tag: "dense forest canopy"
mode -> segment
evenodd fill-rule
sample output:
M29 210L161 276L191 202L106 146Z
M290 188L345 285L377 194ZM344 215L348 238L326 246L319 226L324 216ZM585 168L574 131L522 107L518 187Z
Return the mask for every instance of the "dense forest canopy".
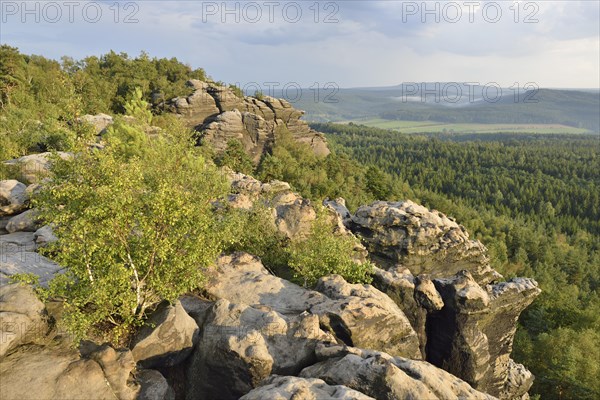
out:
M489 247L494 267L507 276L532 276L538 281L543 291L541 296L521 317L514 353L515 359L527 365L537 377L531 392L541 394L543 398L596 398L600 392L597 361L600 356L600 141L598 135L556 136L508 134L488 135L409 135L356 125L312 124L315 129L328 133L329 142L336 154L344 154L364 165L384 171L394 181L404 183L421 203L454 216L476 237ZM404 193L387 193L392 198ZM548 353L553 348L559 351Z
M77 126L77 117L86 114L109 113L123 113L125 104L136 87L142 90L145 100L155 105L165 100L191 92L184 82L190 79L206 80L205 70L192 68L180 62L176 58L166 59L151 58L143 51L138 57L131 57L125 53L110 52L99 57L91 56L78 61L64 56L60 62L35 55L25 55L10 46L2 45L0 49L0 110L2 114L0 121L0 159L12 158L34 151L53 149L58 150L70 148L81 127Z
M542 296L522 315L513 357L528 366L537 377L532 391L548 399L571 398L590 399L599 398L600 312L600 142L597 135L553 136L508 134L488 135L409 135L356 125L315 124L314 128L327 134L332 152L328 157L317 157L307 146L296 143L283 131L271 152L255 168L236 142L230 143L226 152L213 159L217 165L227 165L265 180L276 179L287 181L304 196L316 200L344 196L350 209L377 199L388 200L411 199L454 217L489 248L493 266L507 277L518 275L535 277L543 290ZM194 70L175 59L155 59L144 53L134 58L112 52L102 56L76 60L64 58L59 62L39 56L27 56L8 46L0 46L0 159L4 160L33 152L52 150L78 150L91 132L76 118L87 113L123 114L131 104L150 105L156 117L161 111L157 105L165 99L189 93L185 83L188 79L208 79L202 69ZM230 216L222 230L238 241L215 237L216 249L252 251L271 264L301 265L306 258L306 245L284 247L280 239L265 231L258 215ZM117 124L113 132L114 152L93 162L125 171L129 159L123 160L123 150L117 146L119 138L133 136L127 124ZM329 242L325 233L316 226L311 246L322 245L324 253L346 248L350 243ZM136 158L136 162L152 164L154 157L150 150L172 154L159 141L156 148L149 148ZM157 184L164 178L156 174L149 177L139 173L140 185ZM181 141L182 148L195 161L196 152ZM81 171L94 176L93 164L80 166ZM143 128L137 127L133 135L143 141ZM330 265L319 265L319 272L332 270ZM175 126L167 118L161 125ZM148 115L153 125L160 119ZM0 173L5 178L10 172L2 169ZM336 264L345 265L347 260L336 260Z

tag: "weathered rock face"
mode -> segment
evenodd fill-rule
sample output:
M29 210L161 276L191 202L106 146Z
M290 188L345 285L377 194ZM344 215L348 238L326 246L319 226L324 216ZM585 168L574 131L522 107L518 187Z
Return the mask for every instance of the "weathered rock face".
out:
M385 351L391 354L420 359L421 355L417 335L406 316L390 298L370 285L349 284L340 275L332 275L320 279L316 289L329 297L331 301L322 303L312 308L311 312L321 315L322 324L329 327L343 342L349 345L364 348Z
M314 205L310 201L291 191L290 184L275 180L268 183L263 183L250 176L239 173L227 172L233 193L228 198L229 205L236 208L249 210L253 208L256 201L260 201L262 205L270 208L272 212L274 225L278 231L290 239L302 239L308 235L317 216ZM334 227L333 234L342 236L354 234L345 226L345 221L338 211L339 204L325 200L324 206ZM367 261L368 253L365 247L358 240L351 256L356 263L363 263ZM338 199L341 204L345 204L343 199Z
M289 238L302 238L307 236L310 232L313 223L316 219L317 215L309 200L304 198L294 193L291 192L287 193L283 193L274 198L272 203L275 216L275 223L278 230L283 233Z
M242 400L308 400L331 399L358 400L374 400L373 398L354 390L341 385L329 385L322 380L313 378L303 378L287 376L281 376L273 375L263 381L260 387L254 389L239 399Z
M27 187L22 183L16 180L4 180L0 182L0 216L12 215L25 209L29 197L26 191Z
M22 231L35 232L39 228L37 218L38 220L38 212L34 209L30 209L20 214L16 215L9 220L5 226L5 230L10 233Z
M324 135L311 129L306 122L299 119L304 113L294 109L287 101L266 96L261 100L251 97L241 97L235 94L232 89L214 84L191 79L187 84L195 91L189 97L172 99L167 106L171 111L181 115L188 126L203 133L203 139L209 143L218 151L225 149L229 140L236 139L242 143L255 162L259 161L261 156L272 147L273 143L277 140L278 130L287 129L296 141L309 144L316 154L324 156L330 153Z
M493 397L475 390L465 382L447 372L437 368L426 362L391 356L383 352L371 351L336 345L323 345L317 346L316 353L321 362L306 368L299 374L303 378L319 378L331 385L337 384L346 386L378 399L388 400L403 399L480 399L491 400Z
M451 278L433 280L436 287L443 299L445 305L439 312L430 314L427 319L427 360L470 383L474 387L501 398L517 398L526 393L533 381L530 373L510 359L510 355L518 317L540 292L535 281L524 278L516 278L509 281L483 287L479 286L468 271L463 271Z
M51 159L52 153L48 152L43 153L27 155L16 159L5 161L5 164L18 167L23 181L31 183L37 183L44 179L49 173L52 164ZM67 159L73 156L71 153L63 152L55 152L60 158Z
M82 359L75 350L34 346L21 348L2 359L0 363L0 380L2 384L2 400L37 399L68 399L131 400L135 399L139 389L130 378L130 373L135 365L130 355L119 353L112 349L106 349Z
M384 293L397 304L407 317L411 325L417 334L419 340L422 357L425 358L425 345L427 340L426 336L425 327L426 317L427 311L416 302L415 295L415 278L407 268L399 267L394 267L386 270L376 267L374 267L373 285Z
M441 213L421 206L410 201L396 202L383 202L379 201L370 205L360 207L352 218L349 224L352 231L362 237L369 252L382 266L390 267L399 264L410 269L414 275L427 274L433 278L449 276L463 269L469 270L478 282L486 283L501 277L498 273L491 269L485 246L478 241L470 239L466 229Z
M150 316L147 323L136 337L132 346L132 354L137 363L146 368L152 368L157 366L172 367L180 363L190 355L194 345L198 338L199 330L195 321L186 312L178 300L173 306L163 302Z
M175 394L165 378L159 371L153 370L139 370L136 376L140 386L140 391L137 400L175 400Z
M35 235L32 233L18 232L13 234L0 236L0 246L4 252L0 254L0 286L9 282L10 275L19 274L33 274L39 277L39 283L43 286L47 286L48 282L58 273L64 268L43 256L32 251L25 250L18 244L8 242L5 238L24 234L28 234L32 241L27 243L34 245L33 239ZM24 245L29 247L29 244Z
M27 286L19 284L11 284L13 285L0 286L0 338L0 357L2 357L10 351L20 345L37 341L44 337L48 330L44 315L44 305L40 302L31 288Z
M338 341L351 345L387 351L396 355L420 358L419 341L407 318L394 302L384 294L370 285L349 284L342 277L334 275L320 279L316 291L307 290L287 281L269 274L257 258L243 253L222 257L206 288L207 292L216 298L225 298L236 303L250 304L255 307L266 307L285 315L297 315L304 312L317 316L321 326L335 335Z
M90 115L88 114L83 116L78 119L79 122L87 123L93 127L96 134L99 135L105 133L108 127L113 124L113 120L112 116L105 114L101 113L96 115Z
M201 339L194 351L187 374L187 399L208 398L237 399L255 387L264 379L272 374L297 374L302 368L315 362L314 348L317 342L333 340L331 336L320 330L318 317L304 313L297 316L284 316L274 311L263 310L240 304L235 304L223 299L214 303L204 321Z

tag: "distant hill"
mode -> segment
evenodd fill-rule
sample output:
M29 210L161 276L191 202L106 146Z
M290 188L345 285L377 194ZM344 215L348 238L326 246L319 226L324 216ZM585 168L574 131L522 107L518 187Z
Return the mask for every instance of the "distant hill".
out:
M600 132L600 92L596 89L561 89L517 90L509 88L500 88L462 85L451 83L430 83L415 85L406 83L397 86L387 87L341 89L335 93L331 90L322 90L317 99L314 90L305 89L299 99L287 98L295 107L306 111L305 119L312 121L352 121L371 118L380 118L388 120L423 121L433 121L447 123L523 124L557 124L586 129L595 132ZM285 98L287 94L283 92L276 95Z

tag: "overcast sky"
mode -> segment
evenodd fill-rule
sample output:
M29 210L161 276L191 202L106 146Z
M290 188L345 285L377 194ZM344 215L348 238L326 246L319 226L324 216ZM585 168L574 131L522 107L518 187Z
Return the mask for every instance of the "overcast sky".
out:
M111 49L134 56L144 50L152 56L175 57L193 67L202 67L216 80L239 84L277 82L281 84L296 82L304 87L331 82L343 87L388 86L406 82L440 81L445 82L496 82L503 86L533 82L541 87L596 88L600 87L600 16L599 1L441 1L437 2L367 1L258 1L254 2L150 1L121 2L39 1L22 2L1 0L0 42L17 47L23 52L55 58L67 55L77 58L105 53Z

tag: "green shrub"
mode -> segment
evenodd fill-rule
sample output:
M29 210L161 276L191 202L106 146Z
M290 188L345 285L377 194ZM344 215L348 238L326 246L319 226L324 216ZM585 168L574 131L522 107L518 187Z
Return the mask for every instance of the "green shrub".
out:
M316 219L313 224L310 235L306 239L293 241L289 247L289 265L295 272L296 279L305 286L313 286L319 278L331 274L338 274L351 283L370 283L373 265L369 262L358 264L351 258L358 240L351 236L341 236L333 233L333 227L325 211L320 210Z
M218 166L226 166L237 172L239 172L250 175L254 173L254 166L252 160L245 150L243 144L238 140L233 139L228 141L226 150L223 153L218 155L215 160Z
M227 215L228 236L230 240L229 244L226 250L228 252L243 251L260 257L265 266L277 275L287 275L289 256L287 249L288 239L281 233L277 229L274 224L270 209L260 200L255 202L254 207L250 210L238 209L228 210Z
M165 134L143 140L143 147L133 150L130 143L145 136L141 128L120 123L111 130L105 149L92 151L82 148L71 161L55 160L53 179L34 200L46 223L51 223L60 240L45 251L54 260L67 268L66 273L51 281L49 295L64 299L66 328L80 339L90 335L102 334L106 339L117 341L133 327L141 323L146 309L164 299L172 301L184 293L200 287L204 279L204 269L212 264L223 248L223 230L212 209L212 201L226 193L228 185L217 169L198 157L189 138Z

